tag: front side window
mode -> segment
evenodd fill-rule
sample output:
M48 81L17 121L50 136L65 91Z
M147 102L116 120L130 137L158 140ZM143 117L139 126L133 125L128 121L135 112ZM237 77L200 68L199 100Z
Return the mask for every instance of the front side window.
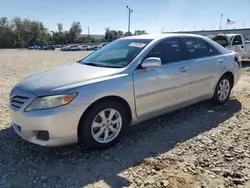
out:
M242 45L242 41L241 36L237 35L234 37L233 44L234 45Z
M204 41L204 40L196 38L187 37L186 39L185 37L185 42L188 58L191 59L201 58L210 56L209 50L208 47L207 42Z
M182 46L181 40L178 38L171 38L160 42L160 43L155 46L147 56L147 58L152 57L159 57L161 60L163 65L164 64L170 63L172 62L176 62L184 60Z
M122 68L130 64L135 57L153 40L149 39L120 39L122 40L117 40L110 43L106 45L101 48L80 61L77 61L80 63L89 65L93 66L108 67L118 68Z

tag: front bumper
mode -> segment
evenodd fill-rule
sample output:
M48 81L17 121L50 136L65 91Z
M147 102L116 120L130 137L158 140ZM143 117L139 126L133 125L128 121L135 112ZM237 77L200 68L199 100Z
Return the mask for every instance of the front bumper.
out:
M85 106L76 106L68 104L64 106L43 110L39 110L27 112L24 112L24 110L30 101L17 110L12 108L10 104L10 113L12 121L12 125L16 133L25 140L38 145L50 147L66 145L76 143L78 142L77 129L78 131L78 124L82 114L86 110ZM42 131L43 132L48 132L48 139L42 139L37 134Z

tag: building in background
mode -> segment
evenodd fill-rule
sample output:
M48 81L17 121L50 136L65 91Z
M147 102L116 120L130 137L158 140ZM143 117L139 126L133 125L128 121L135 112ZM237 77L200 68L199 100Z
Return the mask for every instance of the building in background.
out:
M246 28L242 29L234 29L218 30L209 30L193 31L187 31L171 32L162 32L165 33L185 33L196 34L206 36L220 34L241 34L246 38L244 39L250 40L250 28Z

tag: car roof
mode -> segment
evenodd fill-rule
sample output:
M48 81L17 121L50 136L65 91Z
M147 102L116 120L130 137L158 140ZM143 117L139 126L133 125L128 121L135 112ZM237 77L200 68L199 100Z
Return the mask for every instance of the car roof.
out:
M150 39L154 40L155 39L159 39L169 37L176 37L174 36L178 37L176 36L181 37L198 37L203 38L203 36L194 34L185 34L181 33L181 34L176 33L172 33L170 34L148 34L142 35L130 36L121 38L121 40L124 39Z
M221 46L221 45L214 41L204 36L200 35L193 34L177 33L172 33L168 34L158 34L154 35L150 34L134 36L125 37L118 40L133 39L146 39L159 40L170 37L192 37L199 38L204 40L213 46L222 53L224 54L229 53L229 50Z

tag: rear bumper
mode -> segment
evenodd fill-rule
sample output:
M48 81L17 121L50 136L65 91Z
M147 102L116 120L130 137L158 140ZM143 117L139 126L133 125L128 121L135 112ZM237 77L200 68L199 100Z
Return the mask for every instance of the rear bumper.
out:
M234 71L234 86L237 84L241 76L242 72L242 65L240 62L240 67L236 68Z

